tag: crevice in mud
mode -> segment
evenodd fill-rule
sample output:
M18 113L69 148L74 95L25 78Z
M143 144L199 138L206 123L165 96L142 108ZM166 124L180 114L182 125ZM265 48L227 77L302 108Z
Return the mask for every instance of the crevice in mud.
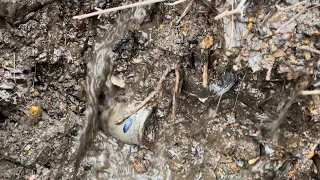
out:
M1 112L0 113L0 123L4 123L6 121L7 117Z

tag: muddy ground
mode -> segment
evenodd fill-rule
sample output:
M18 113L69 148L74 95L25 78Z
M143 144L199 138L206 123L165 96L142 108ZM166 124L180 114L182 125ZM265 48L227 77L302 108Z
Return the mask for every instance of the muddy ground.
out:
M162 90L147 104L155 109L149 118L149 143L145 146L127 145L99 131L81 164L77 178L82 179L270 179L320 179L319 135L320 107L319 95L294 97L299 90L319 90L320 80L320 20L319 1L297 4L299 0L267 1L248 1L242 18L238 15L224 17L220 20L214 20L215 16L227 9L231 9L229 2L188 1L176 6L169 6L162 3L142 7L145 13L138 23L131 20L137 9L129 9L75 21L73 16L94 11L96 7L104 9L130 3L125 1L83 0L40 1L36 0L20 1L0 0L0 179L70 179L74 169L74 157L86 119L85 112L90 90L99 89L97 108L107 110L112 104L134 100L141 101L154 90L165 69L176 67L165 79ZM116 77L110 94L108 86L88 87L86 79L110 81L104 74L87 74L87 65L95 63L97 47L112 53L105 57L104 64L113 68L107 75ZM286 22L302 11L298 18L282 27ZM189 4L190 8L185 17L180 17ZM178 74L180 84L175 91Z

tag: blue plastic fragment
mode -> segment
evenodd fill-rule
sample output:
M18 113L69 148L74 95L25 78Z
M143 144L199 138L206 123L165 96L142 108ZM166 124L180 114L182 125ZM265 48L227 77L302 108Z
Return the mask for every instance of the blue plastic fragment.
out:
M130 116L125 122L124 124L123 131L125 133L128 131L132 124L134 119L133 116Z

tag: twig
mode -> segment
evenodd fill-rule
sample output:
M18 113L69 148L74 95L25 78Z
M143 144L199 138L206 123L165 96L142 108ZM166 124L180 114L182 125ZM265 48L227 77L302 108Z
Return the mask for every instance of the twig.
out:
M313 53L320 54L320 50L315 49L308 47L310 48L306 47L298 47L298 49L309 51Z
M306 1L302 1L300 2L295 4L291 6L284 8L283 8L278 5L276 5L276 7L279 11L283 11L291 9L295 7L306 3Z
M228 16L236 14L241 14L241 16L242 16L244 8L244 3L245 5L246 0L242 0L239 4L237 8L233 10L229 11L227 10L220 14L216 16L215 15L215 20L218 20L226 16Z
M307 9L310 5L311 4L306 4L304 8L297 14L290 19L290 20L285 23L274 32L276 33L280 33L281 29L284 29L282 28L286 27L295 20L303 14Z
M120 125L121 124L128 118L134 114L146 105L155 95L159 93L159 92L162 88L162 84L168 74L173 70L172 68L168 68L163 74L158 83L157 86L154 91L149 94L148 97L147 97L137 106L127 114L123 117L119 119L116 123L116 125Z
M166 5L172 6L177 5L186 1L187 0L178 0L172 3L163 3Z
M178 24L181 20L188 12L191 7L191 6L193 2L193 0L191 0L189 4L187 6L183 12L181 16L176 23Z
M103 10L99 10L95 12L90 13L82 15L74 16L73 19L79 19L79 20L90 17L100 15L106 13L112 12L125 9L131 8L139 6L148 5L156 3L166 1L164 0L146 0L146 1L134 3L133 4L125 5L119 7L111 8Z
M176 66L175 71L176 80L173 94L172 111L172 117L170 117L174 120L176 119L177 103L178 99L177 95L180 94L181 89L181 85L180 81L181 77L180 74L179 67L177 67Z

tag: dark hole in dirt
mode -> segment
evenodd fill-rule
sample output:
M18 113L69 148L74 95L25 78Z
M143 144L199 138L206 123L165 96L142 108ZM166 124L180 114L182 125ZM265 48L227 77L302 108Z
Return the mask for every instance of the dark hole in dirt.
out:
M0 123L4 123L7 118L4 114L0 112Z
M51 167L50 163L47 163L43 166L49 169L51 168Z

